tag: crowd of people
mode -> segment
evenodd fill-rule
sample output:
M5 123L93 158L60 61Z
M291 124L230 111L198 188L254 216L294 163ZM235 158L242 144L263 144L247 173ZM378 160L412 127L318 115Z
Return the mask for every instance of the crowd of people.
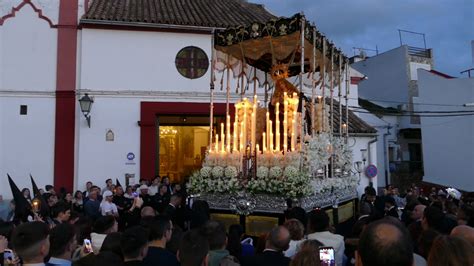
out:
M415 184L401 195L396 187L388 186L380 196L372 186L366 188L358 203L359 209L356 217L338 226L332 226L327 211L317 207L309 212L299 207L289 204L284 223L259 236L247 236L241 224L226 226L220 221L212 220L208 203L200 200L189 201L184 184L171 184L168 177L156 177L150 184L145 180L140 180L140 184L123 188L121 184L110 179L106 180L104 189L88 181L85 191L77 191L73 194L47 185L40 195L33 196L28 189L23 189L20 195L30 203L40 200L40 206L26 211L19 210L18 201L12 201L12 211L5 221L0 221L0 251L3 255L2 265L139 265L226 266L243 265L256 266L273 265L278 266L335 265L339 266L360 265L368 266L375 265L401 266L422 265L436 266L441 265L474 265L474 193L456 194L449 191L434 189L425 195Z

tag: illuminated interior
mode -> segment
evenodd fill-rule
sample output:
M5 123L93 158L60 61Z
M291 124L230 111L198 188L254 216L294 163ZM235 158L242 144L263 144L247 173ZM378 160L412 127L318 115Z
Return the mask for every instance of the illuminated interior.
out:
M185 177L191 176L192 172L200 168L204 157L206 149L209 143L209 126L161 126L159 129L159 172L160 176L166 175L170 177L170 182L183 182Z

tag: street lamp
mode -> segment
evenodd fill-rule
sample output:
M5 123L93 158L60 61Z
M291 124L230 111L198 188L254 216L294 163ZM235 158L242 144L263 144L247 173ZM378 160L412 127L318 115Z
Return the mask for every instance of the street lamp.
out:
M79 99L80 106L81 110L85 117L89 128L90 128L90 121L91 119L90 114L92 103L94 102L92 98L86 93L83 97Z

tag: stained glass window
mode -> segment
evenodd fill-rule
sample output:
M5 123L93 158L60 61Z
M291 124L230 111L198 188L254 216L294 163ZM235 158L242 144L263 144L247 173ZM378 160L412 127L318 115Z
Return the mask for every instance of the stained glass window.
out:
M209 60L205 52L200 48L193 46L189 46L180 50L177 55L175 60L175 64L177 69L180 74L187 78L192 79L196 79L202 77L206 73L209 66Z

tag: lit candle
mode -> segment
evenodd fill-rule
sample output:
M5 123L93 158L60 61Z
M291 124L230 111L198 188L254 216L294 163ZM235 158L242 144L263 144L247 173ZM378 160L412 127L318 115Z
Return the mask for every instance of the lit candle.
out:
M266 134L264 131L262 134L262 138L263 152L266 152Z
M238 149L242 152L244 151L243 148L243 143L244 145L243 138L244 140L243 134L244 122L241 122L240 131L240 139L239 148L241 149Z
M221 123L221 152L224 152L225 150L225 142L224 127L224 123Z
M283 127L284 125L283 132L283 151L286 152L288 148L287 141L288 135L288 103L287 94L288 93L284 92L284 116Z
M296 135L295 136L296 129L296 125L294 117L292 120L292 124L291 141L291 151L295 151Z
M256 123L257 105L257 96L255 95L254 97L252 114L251 117L251 149L252 153L254 151L254 147L256 147Z
M270 137L270 133L269 135L271 128L270 130L270 125L269 121L270 123L269 113L267 109L266 116L266 136ZM269 147L270 141L269 143L269 138L267 138L266 141L266 147Z
M342 136L344 136L344 134L347 134L347 125L348 124L344 123L342 125Z
M280 150L280 128L279 111L279 102L277 102L275 108L275 120L276 118L275 125L276 138L275 141L276 151L279 152Z
M217 133L215 139L215 152L218 152L218 141L219 137Z
M259 154L260 152L259 144L256 144L256 154Z
M270 127L270 137L269 135L270 140L270 144L269 148L270 152L273 152L273 133L272 126L272 122L271 119L269 123Z
M226 122L226 151L229 152L230 152L231 138L230 121L230 115L227 115Z
M243 109L244 113L243 116L243 126L241 129L243 133L243 139L240 141L242 141L245 148L247 147L247 105L248 103L247 98L244 98L243 105Z
M233 135L233 151L235 152L237 149L237 132L238 130L237 125L237 121L235 121L233 125L233 130L234 128Z

